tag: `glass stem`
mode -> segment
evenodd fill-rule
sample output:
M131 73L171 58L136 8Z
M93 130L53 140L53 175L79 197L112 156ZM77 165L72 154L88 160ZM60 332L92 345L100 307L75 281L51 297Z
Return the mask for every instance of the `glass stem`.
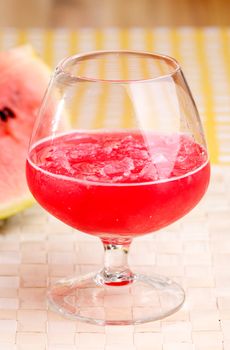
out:
M111 244L103 243L104 245L105 256L104 257L104 267L98 274L96 278L98 283L113 286L119 286L126 285L132 283L135 278L135 276L130 269L128 265L128 255L130 243L123 245Z

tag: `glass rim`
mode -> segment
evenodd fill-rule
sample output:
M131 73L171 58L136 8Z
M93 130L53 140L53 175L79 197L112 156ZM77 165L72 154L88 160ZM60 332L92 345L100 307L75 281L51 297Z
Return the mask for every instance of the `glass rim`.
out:
M181 71L181 67L176 59L168 55L157 53L153 53L148 51L132 50L121 50L101 50L91 51L84 53L77 54L66 57L60 61L56 68L56 72L64 74L66 77L71 79L71 81L79 82L80 81L84 82L105 83L115 83L119 84L132 83L151 82L168 78L173 76L180 71ZM160 59L168 64L170 63L173 65L172 72L165 74L161 74L158 76L152 78L134 79L105 79L89 77L82 75L76 75L71 73L66 69L65 65L74 60L88 60L92 57L102 56L109 54L128 54L149 57L147 58Z

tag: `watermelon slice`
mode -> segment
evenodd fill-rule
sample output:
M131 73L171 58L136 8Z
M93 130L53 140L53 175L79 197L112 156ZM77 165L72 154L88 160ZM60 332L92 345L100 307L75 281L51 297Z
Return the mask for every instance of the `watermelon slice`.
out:
M48 68L34 53L33 49L29 46L24 46L0 53L0 151L0 219L6 218L14 214L32 204L33 200L27 186L25 174L25 162L28 149L28 145L34 122L50 77L50 72Z

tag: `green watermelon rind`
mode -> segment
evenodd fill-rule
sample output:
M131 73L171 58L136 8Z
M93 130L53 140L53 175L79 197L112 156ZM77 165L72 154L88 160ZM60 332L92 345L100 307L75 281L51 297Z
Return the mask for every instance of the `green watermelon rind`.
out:
M15 200L11 203L10 203L7 205L4 204L4 208L1 208L0 206L0 220L6 219L28 208L35 204L35 200L31 195L27 195L19 198L18 197L16 202Z

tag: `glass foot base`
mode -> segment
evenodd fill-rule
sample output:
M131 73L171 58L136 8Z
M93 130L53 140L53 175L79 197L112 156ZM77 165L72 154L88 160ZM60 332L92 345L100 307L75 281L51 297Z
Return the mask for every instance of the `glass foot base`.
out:
M48 293L48 297L51 308L64 316L68 318L99 325L134 325L161 319L176 312L183 304L185 297L183 289L176 283L166 277L158 276L147 276L140 274L135 275L134 282L123 286L114 286L102 285L97 282L97 275L93 274L78 278L66 279L61 280L51 287Z

